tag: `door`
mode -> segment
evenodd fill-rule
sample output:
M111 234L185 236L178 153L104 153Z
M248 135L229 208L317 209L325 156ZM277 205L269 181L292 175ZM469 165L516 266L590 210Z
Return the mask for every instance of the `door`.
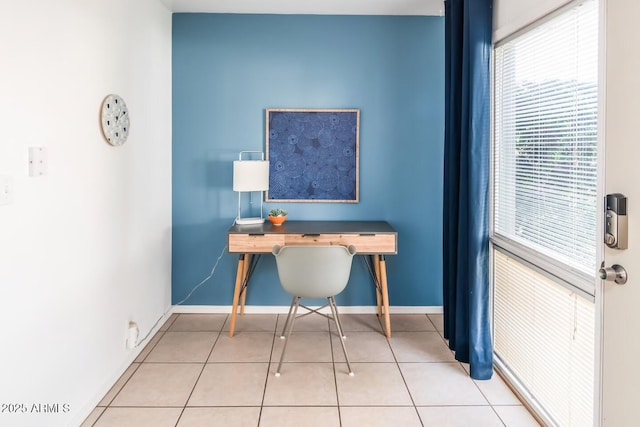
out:
M597 300L602 313L601 338L601 415L602 425L616 427L638 425L640 418L640 128L640 53L640 27L636 19L640 14L640 3L635 0L604 0L605 61L604 125L605 147L605 193L622 193L627 197L628 219L628 250L604 249L605 265L623 265L629 275L626 285L617 285L612 282L603 282L600 288L600 296Z

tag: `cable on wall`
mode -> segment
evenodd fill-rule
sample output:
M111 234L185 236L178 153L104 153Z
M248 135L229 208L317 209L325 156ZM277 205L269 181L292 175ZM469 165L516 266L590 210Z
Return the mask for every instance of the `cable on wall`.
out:
M225 245L212 268L210 274L195 286L193 288L188 294L188 295L176 304L174 305L181 305L189 299L195 291L207 282L213 275L218 265L220 260L224 254L227 249L228 245ZM159 322L166 316L173 306L172 306L164 312L157 320L146 335L140 340L135 341L135 344L131 348L137 347L148 339L151 334L155 329ZM130 322L130 324L134 322ZM137 324L136 329L137 331Z

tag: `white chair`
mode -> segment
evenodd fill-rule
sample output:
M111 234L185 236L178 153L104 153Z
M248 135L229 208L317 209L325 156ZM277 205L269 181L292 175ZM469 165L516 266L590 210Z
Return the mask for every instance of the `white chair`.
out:
M353 246L346 247L342 246L274 246L272 252L275 256L279 278L282 286L293 298L281 336L285 341L275 376L279 376L286 349L296 318L302 317L312 313L316 313L333 320L335 322L350 375L354 375L348 358L344 340L344 336L334 296L344 291L349 279L353 258L357 249ZM325 306L315 309L300 304L301 298L327 298L328 302ZM333 315L326 315L318 311L328 305ZM297 317L299 306L310 311Z

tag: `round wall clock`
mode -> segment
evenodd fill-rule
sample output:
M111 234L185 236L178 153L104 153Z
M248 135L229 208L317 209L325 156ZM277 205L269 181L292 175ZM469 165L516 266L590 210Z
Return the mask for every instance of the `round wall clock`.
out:
M102 131L105 138L111 145L118 146L124 144L128 136L130 124L129 113L125 102L120 96L113 94L106 96L102 104L101 113L101 121Z

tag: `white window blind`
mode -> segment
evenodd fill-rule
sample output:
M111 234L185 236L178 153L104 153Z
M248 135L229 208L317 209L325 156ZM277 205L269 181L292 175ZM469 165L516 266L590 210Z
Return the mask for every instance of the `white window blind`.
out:
M539 253L577 272L593 277L596 269L597 174L598 54L598 1L587 1L500 45L495 50L494 105L494 236Z
M496 355L508 368L510 372L534 401L550 425L583 427L593 425L595 311L593 302L583 298L499 251L494 251L494 291L495 305L494 318Z

